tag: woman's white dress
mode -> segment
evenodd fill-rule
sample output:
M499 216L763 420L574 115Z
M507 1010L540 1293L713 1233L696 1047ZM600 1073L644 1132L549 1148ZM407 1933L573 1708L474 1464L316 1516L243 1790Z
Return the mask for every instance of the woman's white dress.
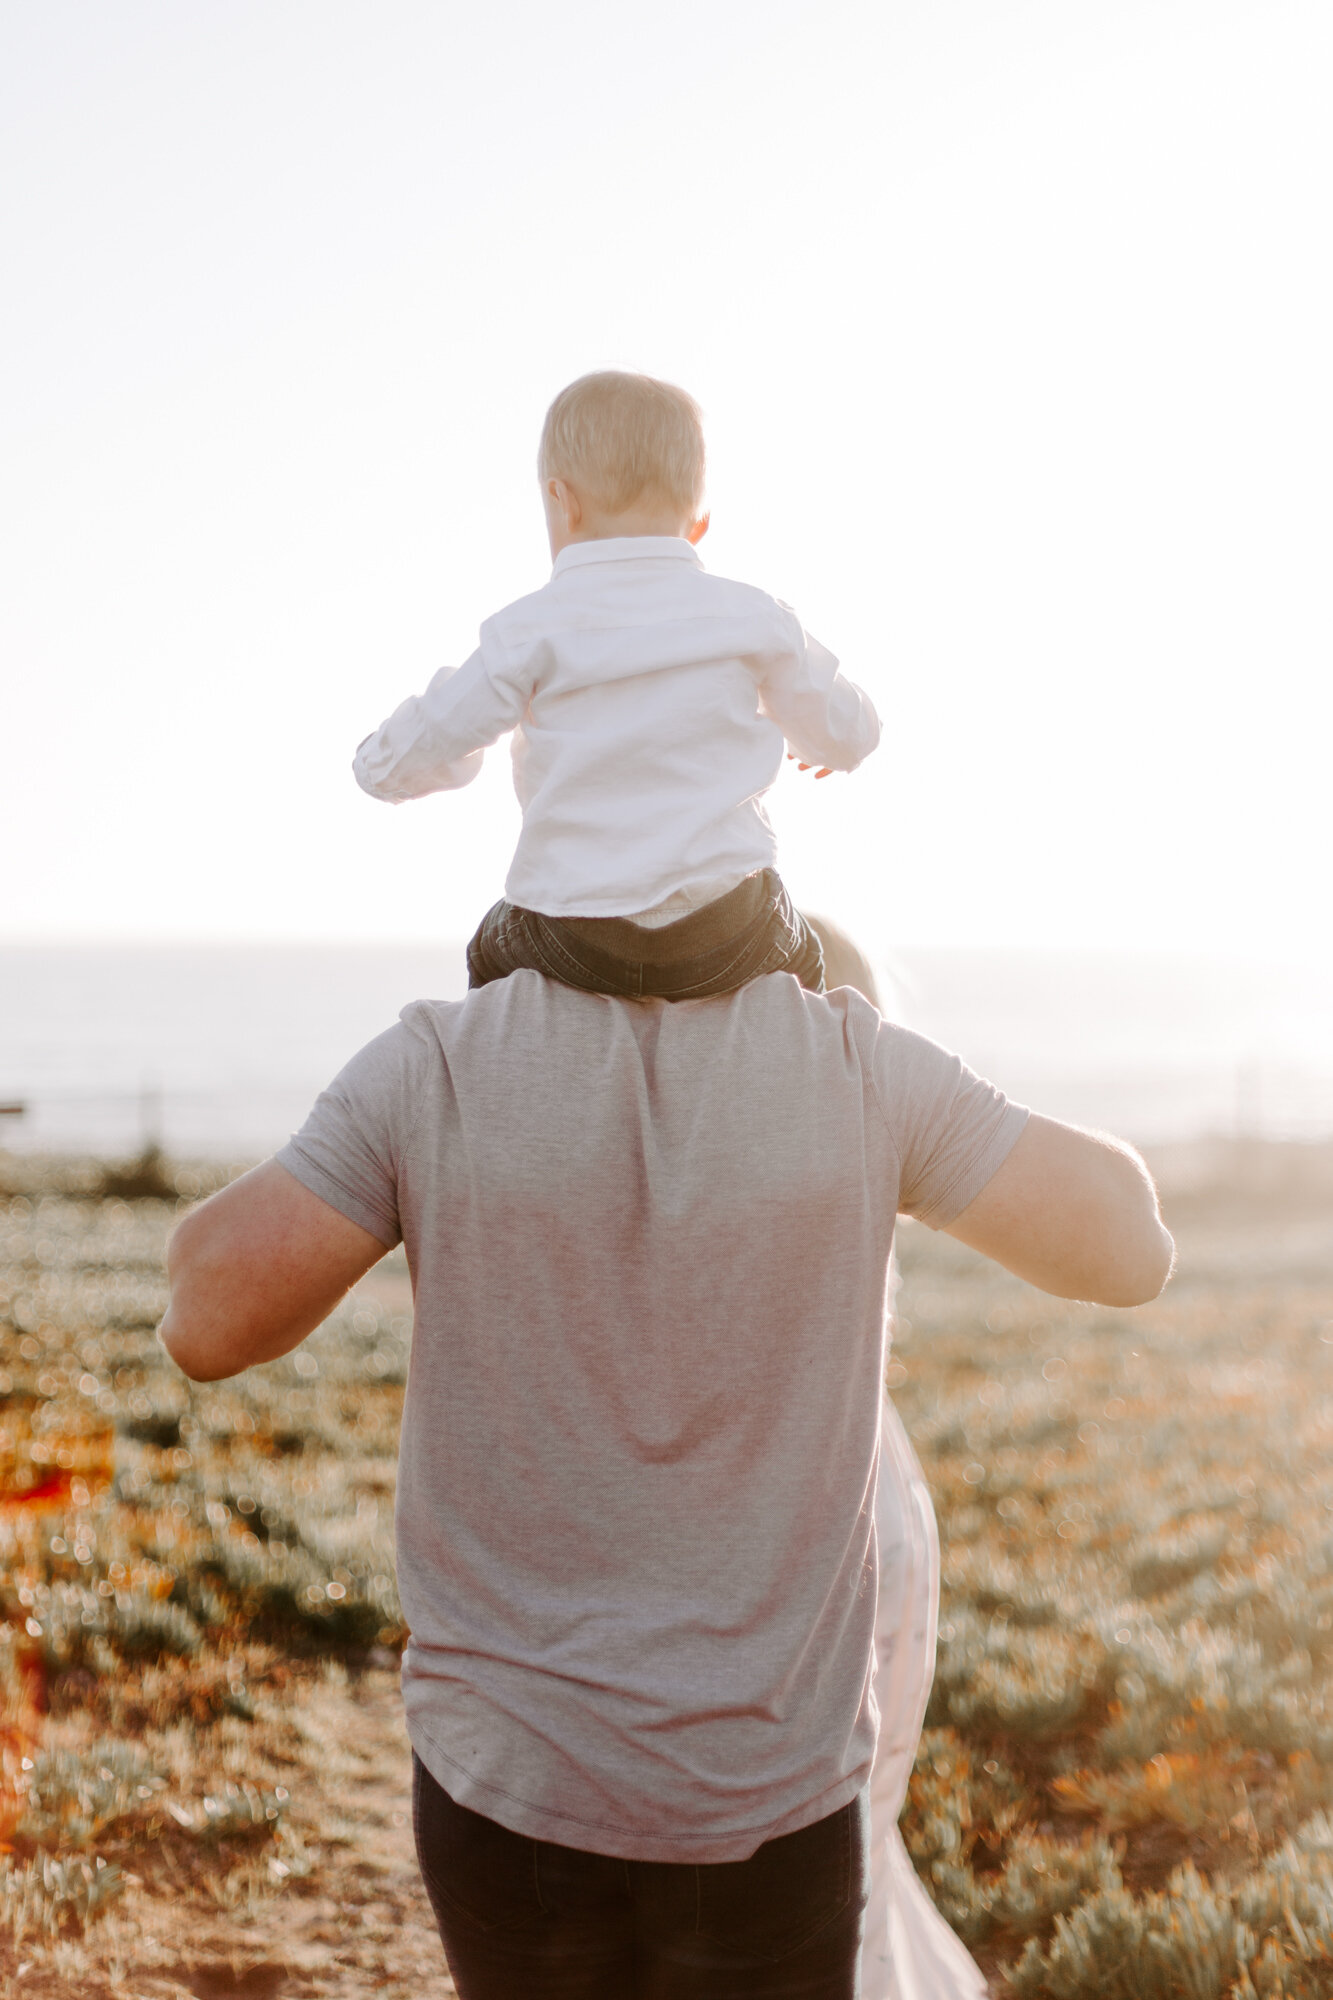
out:
M986 2000L987 1986L965 1947L937 1913L913 1869L898 1828L934 1674L940 1574L939 1545L933 1506L923 1473L897 1411L886 1393L883 1400L881 1454L875 1510L880 1567L874 1687L882 1723L871 1779L871 1886L861 1960L860 2000ZM852 986L884 1015L891 1004L900 1018L903 997L882 989L873 967L851 937L829 918L805 912L824 949L827 987ZM890 1299L896 1294L900 1276L895 1258L889 1276Z
M879 1740L870 1783L871 1827L871 1887L861 1961L861 2000L986 2000L987 1985L964 1946L935 1910L908 1857L897 1823L906 1794L934 1672L940 1572L939 1545L933 1506L922 1470L898 1413L885 1394L876 1517L880 1569L874 1686L881 1719Z

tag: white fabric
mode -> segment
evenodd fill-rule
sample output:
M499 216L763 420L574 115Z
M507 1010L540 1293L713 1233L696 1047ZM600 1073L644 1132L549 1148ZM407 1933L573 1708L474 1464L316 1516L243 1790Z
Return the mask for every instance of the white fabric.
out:
M791 609L752 586L710 575L689 543L677 537L627 537L575 544L559 553L550 582L483 623L478 650L459 669L440 669L422 696L407 699L357 751L353 770L362 789L391 803L463 786L478 774L484 748L511 729L514 782L524 822L504 891L511 902L554 916L627 917L654 910L676 896L706 901L776 860L776 841L761 800L780 770L785 741L803 760L850 772L877 746L880 728L871 701L839 672L837 659L804 631Z
M687 889L674 893L650 909L634 913L632 921L642 928L651 929L663 928L735 889L746 877L733 875L691 884Z
M937 1912L909 1859L898 1827L934 1673L939 1587L939 1547L933 1506L925 1479L898 1413L886 1394L883 1401L880 1464L876 1498L879 1574L874 1692L880 1715L880 1730L870 1782L871 1832L871 1882L861 1959L860 2000L986 2000L987 1986L970 1954Z

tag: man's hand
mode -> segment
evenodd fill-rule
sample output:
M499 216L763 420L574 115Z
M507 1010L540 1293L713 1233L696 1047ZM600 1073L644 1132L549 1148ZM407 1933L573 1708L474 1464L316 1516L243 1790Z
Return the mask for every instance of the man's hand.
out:
M171 1302L158 1334L167 1351L189 1377L201 1381L222 1379L290 1352L329 1315L352 1285L386 1253L385 1244L318 1198L274 1161L268 1161L217 1193L184 1218L167 1247Z
M787 751L787 761L798 761L798 770L803 772L813 768L810 763L799 760L794 752ZM821 767L814 772L817 779L824 778L832 774L832 767Z

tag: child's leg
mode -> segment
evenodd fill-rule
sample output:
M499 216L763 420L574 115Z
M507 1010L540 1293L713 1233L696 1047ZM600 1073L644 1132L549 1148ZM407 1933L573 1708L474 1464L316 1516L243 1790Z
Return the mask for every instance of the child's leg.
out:
M782 953L781 963L769 965L768 970L784 970L792 973L807 990L821 992L826 990L824 957L821 941L816 930L792 904L784 886L775 878L777 893L775 901L772 937L775 948Z
M676 1000L726 993L768 973L789 971L810 991L824 991L823 953L818 935L793 906L783 883L774 870L764 870L742 882L737 889L676 923L657 930L636 930L643 961L643 994Z
M791 972L814 992L824 992L825 962L816 932L794 909L778 875L767 867L729 892L674 923L650 929L624 918L569 918L562 925L562 942L580 961L589 985L595 977L602 992L633 992L645 1000L701 1000L710 994L728 994L769 972ZM625 981L613 987L599 983L614 972Z
M824 991L823 953L818 934L794 908L777 873L768 869L748 878L734 890L669 925L651 929L627 919L555 918L501 901L488 912L468 946L469 986L481 986L525 967L579 989L624 997L697 998L733 991L753 979L778 970L792 972L809 991Z
M488 911L466 949L470 989L502 979L519 969L531 969L581 990L631 997L640 995L633 965L597 955L597 963L588 963L589 952L579 950L567 933L567 920L548 917L501 900Z
M734 890L669 925L651 929L627 919L555 918L500 902L487 914L467 950L471 985L482 985L525 966L584 990L631 997L687 999L729 992L769 972L790 971L810 990L823 991L823 957L818 935L794 909L778 876L771 869L749 877Z

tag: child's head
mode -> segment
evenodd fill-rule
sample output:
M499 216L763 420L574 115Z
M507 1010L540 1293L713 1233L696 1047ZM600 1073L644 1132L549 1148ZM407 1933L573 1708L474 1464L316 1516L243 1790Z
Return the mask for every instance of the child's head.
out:
M704 498L705 452L701 413L693 399L679 388L646 376L616 371L602 371L582 377L560 392L547 412L539 449L538 469L554 545L619 533L687 534L696 541Z

